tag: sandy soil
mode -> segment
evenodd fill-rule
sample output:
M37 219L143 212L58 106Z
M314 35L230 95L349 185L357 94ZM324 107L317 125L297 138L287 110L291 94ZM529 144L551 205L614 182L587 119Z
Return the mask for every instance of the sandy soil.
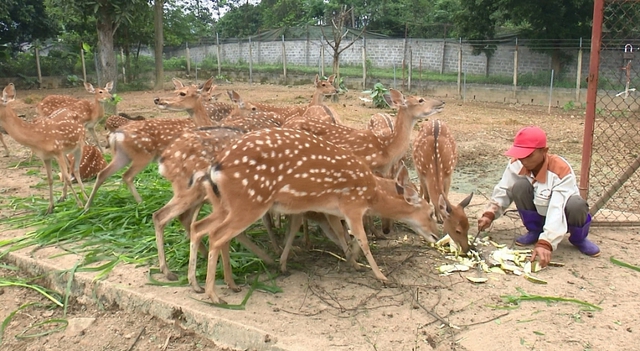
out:
M299 249L290 261L291 275L277 277L276 282L285 292L276 295L256 294L246 307L253 323L278 336L283 345L302 345L307 339L311 350L636 350L640 304L637 298L639 273L610 263L611 256L636 265L640 264L637 254L640 244L637 228L593 228L591 238L602 248L602 258L587 258L565 240L554 255L554 261L564 262L566 266L545 269L538 276L549 281L547 285L534 284L514 275L490 275L487 283L478 285L468 282L462 273L441 277L434 268L447 260L398 225L387 240L377 240L372 243L374 257L391 281L386 284L379 283L367 269L356 273L326 253ZM506 158L501 156L517 130L525 125L536 124L547 130L551 151L566 157L579 174L583 117L582 111L553 110L549 115L544 107L487 103L465 103L445 98L447 106L438 118L446 121L455 135L459 153L459 161L452 188L452 199L459 200L473 190L476 194L467 212L473 222L506 164ZM64 332L20 341L13 337L28 326L45 318L46 309L29 309L18 313L7 329L2 350L53 349L84 350L90 344L92 350L142 350L162 348L167 337L171 335L168 350L206 349L215 350L208 341L152 319L118 310L102 309L75 302L71 305L72 317L91 317L97 320L81 335L67 337ZM12 153L11 157L0 157L1 202L6 204L6 196L46 195L42 188L34 188L44 175L9 166L28 158L29 152L5 135ZM218 89L235 89L248 100L288 103L304 103L311 95L311 86L293 87L229 84ZM346 124L362 127L376 110L361 101L359 91L350 91L337 102L329 102ZM506 295L518 295L517 287L529 294L573 298L599 305L603 310L589 311L576 304L526 301L512 310L495 309ZM123 93L119 111L148 117L178 115L158 112L153 105L153 98L168 92ZM515 217L506 216L496 222L489 232L494 241L510 245L523 228ZM6 288L0 298L2 319L24 302L41 299L30 292ZM67 93L85 97L83 90L74 90L18 92L20 97L36 102L48 93ZM13 107L19 112L31 117L35 105L19 100ZM245 296L222 289L220 295L231 303L237 303ZM144 330L134 348L129 348L144 325ZM340 252L336 247L326 246L325 251ZM179 292L189 293L187 287Z

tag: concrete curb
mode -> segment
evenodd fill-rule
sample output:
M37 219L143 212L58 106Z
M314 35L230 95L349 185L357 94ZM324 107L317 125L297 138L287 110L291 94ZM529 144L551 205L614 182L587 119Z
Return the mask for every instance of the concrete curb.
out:
M220 346L241 350L270 351L287 351L291 350L277 345L277 338L262 330L204 312L208 309L197 310L197 306L186 306L182 304L173 303L161 297L152 295L153 289L141 289L149 291L142 291L107 280L95 281L90 273L76 272L73 278L71 293L73 297L87 299L106 306L115 305L128 312L148 314L170 323L178 322L183 327L211 340ZM18 267L23 271L33 276L43 276L43 283L46 287L63 294L66 290L69 278L69 270L74 266L66 267L61 267L59 263L47 258L35 259L23 251L8 253L1 259Z

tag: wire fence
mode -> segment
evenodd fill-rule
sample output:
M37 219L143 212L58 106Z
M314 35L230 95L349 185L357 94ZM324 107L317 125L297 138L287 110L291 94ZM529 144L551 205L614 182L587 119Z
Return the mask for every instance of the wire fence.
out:
M640 225L640 175L637 171L640 166L640 103L637 59L640 59L640 2L636 0L595 0L593 37L594 49L590 59L594 69L589 73L594 82L589 87L589 101L586 112L584 151L582 164L581 189L591 205L591 211L599 225ZM616 65L604 64L603 52L617 51Z

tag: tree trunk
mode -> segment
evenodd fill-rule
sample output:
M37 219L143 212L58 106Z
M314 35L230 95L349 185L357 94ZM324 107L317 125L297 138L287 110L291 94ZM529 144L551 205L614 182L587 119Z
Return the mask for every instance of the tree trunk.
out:
M99 16L96 26L97 27L98 41L97 53L98 59L99 72L97 72L99 79L99 84L103 86L109 82L112 81L114 85L113 90L115 93L117 86L117 75L116 56L114 52L113 39L116 26L110 18L106 18L103 16Z
M164 83L163 54L163 10L164 0L154 0L154 21L155 43L155 83L154 90L162 90Z
M554 49L552 56L552 59L551 66L554 71L554 75L559 75L562 69L563 64L561 54L559 50L560 49Z
M339 54L341 54L337 51L334 51L333 60L333 69L332 73L336 75L336 80L338 80L340 76L339 67Z

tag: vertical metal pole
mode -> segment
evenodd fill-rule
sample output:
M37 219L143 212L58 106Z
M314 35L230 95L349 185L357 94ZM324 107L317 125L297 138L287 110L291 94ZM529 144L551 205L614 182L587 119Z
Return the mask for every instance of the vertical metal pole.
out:
M220 34L216 33L216 37L217 53L217 60L218 76L221 76L221 53L219 39L219 35Z
M581 86L582 61L583 53L582 42L582 38L580 38L579 50L578 52L576 74L576 104L580 104Z
M600 58L603 21L604 0L595 0L594 7L591 44L589 73L584 130L583 141L583 148L579 186L580 194L585 200L588 198L589 178L590 171L595 117Z
M287 78L287 68L286 55L286 51L284 35L282 35L282 54L283 70L284 80L286 86Z
M513 79L513 97L517 99L517 94L518 74L518 55L519 51L518 44L518 40L516 37L515 42L514 60Z
M551 73L550 86L548 104L548 112L550 115L551 111L552 99L553 85L554 75L554 71L552 68Z
M457 86L457 90L458 96L461 96L461 91L462 61L462 49L461 36L459 39L458 62L458 67Z
M367 68L366 65L366 40L363 36L362 45L362 62L363 74L362 89L366 89Z
M252 44L251 37L249 37L249 82L251 86L252 82Z
M122 66L123 82L125 85L127 82L126 76L125 59L124 52L122 47L121 46L120 50Z
M396 76L396 65L394 62L393 67L393 77L394 77L393 81L394 89L397 89Z
M408 51L409 55L408 72L408 90L411 91L412 85L412 48L413 47L409 46Z
M320 55L320 61L321 71L320 75L324 77L325 75L325 59L324 40L324 36L321 36Z

